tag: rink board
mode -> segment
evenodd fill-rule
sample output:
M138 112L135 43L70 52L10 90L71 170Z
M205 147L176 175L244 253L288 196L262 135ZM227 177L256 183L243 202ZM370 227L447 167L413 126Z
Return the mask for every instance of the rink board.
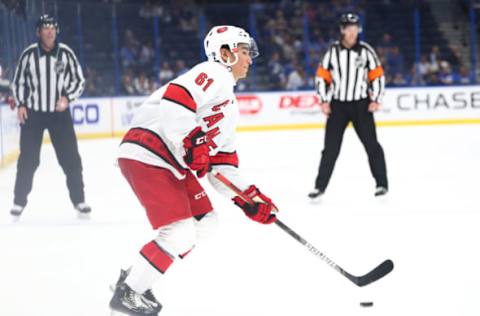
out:
M18 155L18 148L20 129L17 120L16 116L16 112L11 110L9 106L0 104L0 167L8 164L16 159Z
M453 86L445 87L390 88L386 91L382 104L382 109L375 113L376 122L380 126L399 126L445 124L480 124L480 86ZM321 113L319 100L313 91L302 91L290 92L282 91L280 92L242 93L237 95L241 115L238 130L243 131L278 130L320 128L325 126L326 117ZM133 97L99 98L81 98L69 106L77 133L80 138L91 138L121 136L127 131L136 110L147 97L141 96ZM15 113L6 106L0 106L1 112L1 166L6 164L18 155L18 146L19 130Z

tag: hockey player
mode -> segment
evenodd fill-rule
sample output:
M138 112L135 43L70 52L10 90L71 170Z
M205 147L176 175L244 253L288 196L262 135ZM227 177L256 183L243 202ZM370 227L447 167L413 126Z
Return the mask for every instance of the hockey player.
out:
M133 120L131 128L121 142L118 161L121 171L145 209L149 220L158 235L141 249L136 263L127 271L122 271L110 304L112 310L135 315L157 315L161 306L150 290L156 281L160 280L174 262L188 254L199 240L216 225L216 216L208 197L197 179L208 174L208 179L215 189L232 199L232 194L208 172L213 168L221 172L253 199L260 202L251 205L234 196L233 202L242 209L250 219L268 225L276 220L274 203L254 185L242 179L238 171L238 160L235 144L235 130L239 112L233 88L238 80L246 77L253 58L259 55L255 42L245 30L234 26L216 26L211 29L204 41L205 51L208 61L199 64L184 74L174 79L152 94L139 109Z

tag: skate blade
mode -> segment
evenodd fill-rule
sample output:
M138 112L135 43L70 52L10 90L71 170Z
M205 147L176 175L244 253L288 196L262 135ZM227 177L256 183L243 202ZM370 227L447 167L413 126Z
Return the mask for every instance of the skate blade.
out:
M385 194L381 195L375 196L375 199L378 204L383 204L387 203L389 199L388 194Z
M129 316L128 314L117 311L111 310L111 314L109 315L114 316Z
M317 196L319 197L312 198L308 198L310 203L310 204L314 205L319 204L322 202L322 196Z
M21 214L17 215L11 214L13 224L14 223L16 223L20 221Z
M84 220L88 220L92 217L90 217L90 213L82 213L78 212L78 216L77 214L78 219Z

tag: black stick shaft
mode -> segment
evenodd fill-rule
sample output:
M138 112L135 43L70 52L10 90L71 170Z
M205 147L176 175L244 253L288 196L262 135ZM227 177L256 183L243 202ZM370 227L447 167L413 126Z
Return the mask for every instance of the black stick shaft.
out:
M277 217L275 224L309 250L313 254L325 262L331 267L358 286L364 286L373 282L381 278L393 270L393 262L390 260L386 260L374 269L365 275L358 277L351 274L346 271L313 245L307 241L292 229L285 224ZM211 173L221 182L241 198L249 203L255 203L251 198L247 196L237 187L219 172L212 169Z
M275 223L279 227L300 243L305 247L313 254L318 257L325 262L330 266L339 272L344 275L349 273L347 273L331 259L319 250L313 245L307 241L292 229L285 224L277 218L277 220Z

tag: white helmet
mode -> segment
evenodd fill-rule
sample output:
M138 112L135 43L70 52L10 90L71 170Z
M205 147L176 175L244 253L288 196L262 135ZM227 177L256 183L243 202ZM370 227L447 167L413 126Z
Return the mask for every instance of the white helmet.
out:
M253 59L259 55L258 48L254 39L244 29L237 27L228 25L214 26L208 33L204 40L205 53L209 61L217 61L227 66L232 66L237 62L238 58L237 54L238 48L238 44L243 43L248 44L251 58ZM220 50L223 45L227 45L231 52L234 53L235 58L234 62L224 61L220 58Z

